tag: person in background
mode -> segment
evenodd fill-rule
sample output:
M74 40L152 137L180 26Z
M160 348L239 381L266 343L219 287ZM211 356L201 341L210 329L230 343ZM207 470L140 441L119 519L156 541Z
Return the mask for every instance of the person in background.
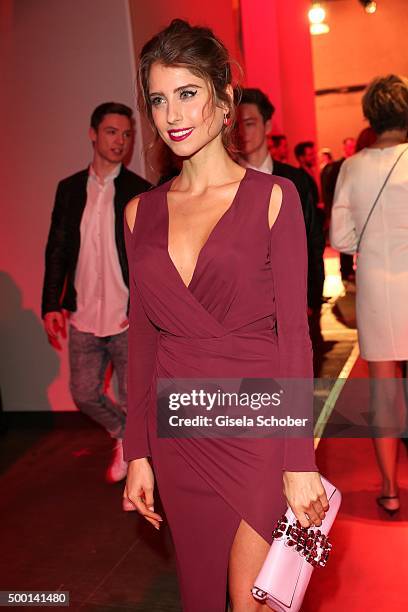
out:
M326 165L332 162L333 162L333 157L330 149L326 147L322 148L319 152L319 165L320 173Z
M316 208L318 208L320 199L319 194L319 188L317 176L317 156L314 142L310 141L305 141L297 144L294 149L294 153L299 165L299 169L307 179L309 183L309 188L312 193L313 201Z
M396 514L400 506L397 476L398 438L405 425L406 411L398 400L403 367L408 359L408 318L406 314L408 299L408 147L407 140L408 118L408 79L394 75L374 79L368 87L362 99L363 112L377 136L376 142L345 161L341 166L335 192L330 232L332 246L342 252L353 254L358 251L356 275L356 309L360 354L368 363L370 382L370 416L375 435L374 446L382 480L382 490L376 502L390 515Z
M377 136L374 130L370 126L363 129L360 133L357 138L356 145L356 153L367 147L369 147L375 143L377 139Z
M323 255L325 244L322 224L316 213L315 196L310 188L310 184L303 172L292 166L273 159L268 151L267 136L270 129L274 108L268 97L261 90L254 88L243 89L238 109L238 123L240 150L241 156L238 160L241 165L267 173L290 179L295 185L300 197L306 228L308 255L308 306L310 330L314 349L321 349L323 340L320 329L320 313L322 301L324 278L324 268Z
M336 187L336 182L339 175L340 169L344 161L356 153L357 149L357 142L355 138L350 137L343 139L343 147L344 157L329 164L322 169L320 176L320 182L325 214L325 227L329 228L334 195L334 191ZM346 287L350 285L353 287L355 278L354 269L354 260L353 256L346 253L340 253L340 269L341 279ZM372 144L376 139L375 133L369 128L365 128L374 134L374 138L367 144Z
M289 154L288 144L286 136L281 134L268 135L268 147L270 152L273 159L279 162L287 163Z
M344 158L346 159L352 156L356 151L356 139L352 137L348 137L343 140L343 146Z
M126 396L129 281L124 239L123 217L125 205L136 195L150 188L149 183L126 168L122 163L129 153L133 136L132 109L120 103L108 102L100 105L92 112L89 135L93 148L93 158L89 167L61 181L58 185L46 249L42 304L42 314L45 330L52 345L60 350L60 338L66 337L66 319L69 314L69 337L70 389L77 408L101 425L116 440L112 460L105 477L110 482L120 481L126 476L127 464L123 458L122 441L126 417ZM116 374L118 383L119 405L114 404L104 392L105 374L110 363Z
M329 228L334 194L337 178L341 167L346 157L350 157L350 152L355 150L355 139L348 138L343 141L343 148L345 156L340 159L328 164L322 169L320 178L321 182L321 192L324 205L325 217L324 227L327 231ZM350 283L354 283L353 256L345 253L340 253L340 272L343 283L346 288Z

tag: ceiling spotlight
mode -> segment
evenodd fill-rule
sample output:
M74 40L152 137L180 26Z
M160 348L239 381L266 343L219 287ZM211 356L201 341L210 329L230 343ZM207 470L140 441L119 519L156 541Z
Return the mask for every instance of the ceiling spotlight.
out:
M316 35L327 33L330 31L329 25L324 22L326 16L326 12L324 8L317 2L313 2L312 6L308 13L309 20L310 24L310 30L311 34Z
M376 12L377 8L377 2L372 0L359 0L360 2L363 6L365 10L368 14L373 14Z

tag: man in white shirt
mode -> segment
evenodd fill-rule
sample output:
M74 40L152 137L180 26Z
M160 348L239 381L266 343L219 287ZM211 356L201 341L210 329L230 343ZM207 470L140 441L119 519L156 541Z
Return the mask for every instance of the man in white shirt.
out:
M123 104L110 102L99 105L92 114L89 135L93 145L93 159L90 167L63 180L58 185L46 251L46 264L43 290L42 309L45 330L52 345L61 349L59 338L65 336L65 318L70 312L69 325L70 388L76 406L103 427L116 440L112 461L106 474L108 482L117 482L126 476L127 466L123 459L122 441L126 417L126 401L128 305L128 269L124 242L123 219L124 208L128 201L150 187L149 183L124 167L122 163L129 152L133 136L132 110ZM105 376L109 365L113 366L118 382L119 405L115 404L105 393Z

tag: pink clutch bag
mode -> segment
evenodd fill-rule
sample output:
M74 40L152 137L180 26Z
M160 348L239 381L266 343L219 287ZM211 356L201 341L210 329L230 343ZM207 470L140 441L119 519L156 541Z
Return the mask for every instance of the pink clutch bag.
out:
M331 528L341 503L341 494L332 484L322 477L322 481L330 506L320 527L303 528L296 519L290 507L278 522L273 533L273 540L270 550L252 589L252 594L256 600L265 602L269 607L280 612L298 612L300 608L314 568L326 565L332 546L328 538L328 534Z

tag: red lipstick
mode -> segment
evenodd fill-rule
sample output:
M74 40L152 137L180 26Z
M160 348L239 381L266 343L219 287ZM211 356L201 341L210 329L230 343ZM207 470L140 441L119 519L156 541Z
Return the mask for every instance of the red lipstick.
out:
M170 139L176 142L180 142L180 141L184 140L190 136L194 128L186 128L184 129L178 129L168 130L168 132Z

